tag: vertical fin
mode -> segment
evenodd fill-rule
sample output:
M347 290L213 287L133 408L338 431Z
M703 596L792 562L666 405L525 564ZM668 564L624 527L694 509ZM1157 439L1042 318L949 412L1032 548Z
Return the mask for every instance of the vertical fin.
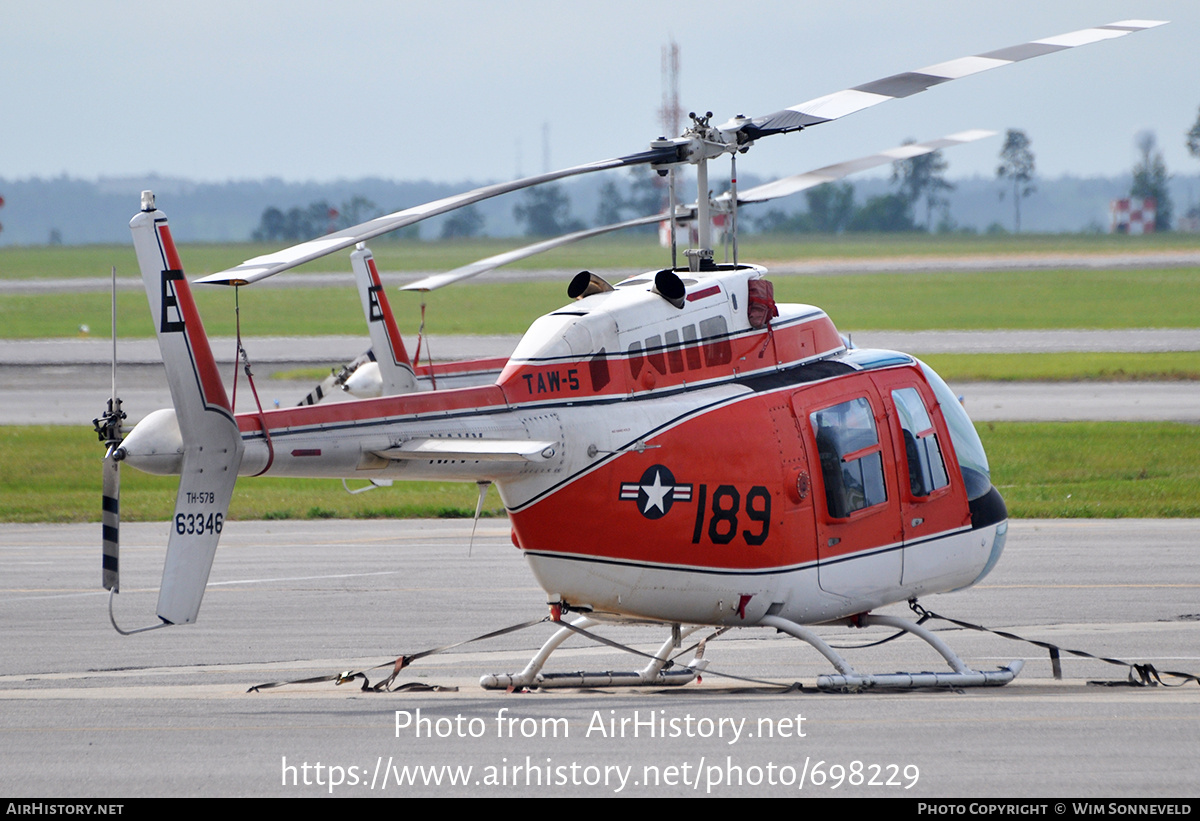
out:
M171 624L191 623L196 620L243 454L242 439L163 213L155 209L152 192L143 192L143 210L132 219L130 226L168 380L185 451L157 609L158 617Z
M372 254L364 244L360 243L351 255L351 263L359 293L382 383L382 395L387 396L411 393L418 388L412 364L397 327Z

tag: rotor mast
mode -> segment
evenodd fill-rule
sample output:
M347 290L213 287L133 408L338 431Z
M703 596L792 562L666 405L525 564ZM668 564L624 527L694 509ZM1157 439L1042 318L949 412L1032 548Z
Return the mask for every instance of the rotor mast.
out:
M652 149L675 146L677 159L673 162L651 164L660 173L684 164L696 165L697 186L696 213L698 248L684 251L689 261L689 269L695 271L712 264L713 255L711 222L712 204L708 180L708 161L727 154L745 153L754 142L746 137L741 127L750 121L740 114L720 127L711 126L710 121L713 115L711 111L702 116L689 112L692 124L680 137L670 140L660 139L651 143Z

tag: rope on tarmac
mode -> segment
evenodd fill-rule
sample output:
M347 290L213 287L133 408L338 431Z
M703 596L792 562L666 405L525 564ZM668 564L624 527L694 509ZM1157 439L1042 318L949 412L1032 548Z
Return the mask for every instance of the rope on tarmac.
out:
M908 601L911 609L920 616L946 621L964 628L990 633L1004 638L1034 645L1046 649L1049 653L1055 679L1061 679L1060 653L1065 652L1078 657L1102 661L1111 664L1128 668L1127 680L1107 681L1088 680L1088 684L1095 686L1134 686L1143 687L1160 685L1169 687L1182 686L1190 682L1200 685L1200 677L1189 673L1156 669L1151 663L1141 664L1118 659L1094 655L1084 651L1061 647L1051 643L1027 638L1011 633L943 616L928 610L919 604L915 598ZM1163 677L1183 679L1174 683L1166 682Z
M437 691L456 689L425 685L407 684L392 689L392 685L400 671L416 660L450 650L467 644L497 637L548 621L548 617L509 626L458 642L434 648L427 649L410 655L401 655L393 660L358 671L348 671L298 680L271 682L253 686L248 689L248 693L290 685L310 684L334 681L338 686L361 678L363 683L361 688L363 692L411 691L420 688ZM372 687L366 674L388 666L392 668L392 674Z

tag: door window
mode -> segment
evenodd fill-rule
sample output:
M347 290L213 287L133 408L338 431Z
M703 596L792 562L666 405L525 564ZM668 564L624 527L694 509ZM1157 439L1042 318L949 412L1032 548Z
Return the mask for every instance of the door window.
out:
M846 518L856 511L886 502L887 496L883 473L882 455L872 408L867 398L858 398L809 414L819 453L829 515L835 518Z

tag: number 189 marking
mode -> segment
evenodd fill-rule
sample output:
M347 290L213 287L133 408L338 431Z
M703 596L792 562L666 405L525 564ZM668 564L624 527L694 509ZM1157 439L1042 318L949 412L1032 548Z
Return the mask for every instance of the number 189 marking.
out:
M711 500L711 515L708 519L707 532L709 541L717 545L729 545L738 534L742 498L738 489L732 485L719 485L713 493ZM741 531L742 538L749 545L763 545L769 534L771 503L771 493L763 486L752 486L746 495L744 515L754 524L759 525L756 532L750 529ZM694 525L692 543L699 544L705 531L704 525L708 504L707 484L700 484L699 489L696 517Z

